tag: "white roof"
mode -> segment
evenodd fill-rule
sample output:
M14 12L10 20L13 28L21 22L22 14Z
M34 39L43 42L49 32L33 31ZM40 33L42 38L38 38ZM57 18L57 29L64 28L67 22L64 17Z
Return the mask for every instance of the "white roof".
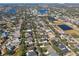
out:
M29 29L28 28L27 32L31 32L33 30Z

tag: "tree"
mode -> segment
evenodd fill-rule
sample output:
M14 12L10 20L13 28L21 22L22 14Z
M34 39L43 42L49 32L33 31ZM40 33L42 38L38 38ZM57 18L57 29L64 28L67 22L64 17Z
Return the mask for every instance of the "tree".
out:
M26 55L26 51L27 47L25 41L25 39L22 39L20 45L20 51L22 51L21 55L24 56Z

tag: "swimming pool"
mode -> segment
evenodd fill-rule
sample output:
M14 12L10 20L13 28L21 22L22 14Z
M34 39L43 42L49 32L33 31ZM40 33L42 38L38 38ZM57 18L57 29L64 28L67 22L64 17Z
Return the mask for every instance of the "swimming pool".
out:
M57 25L63 30L72 30L72 28L67 25L63 24L61 25Z

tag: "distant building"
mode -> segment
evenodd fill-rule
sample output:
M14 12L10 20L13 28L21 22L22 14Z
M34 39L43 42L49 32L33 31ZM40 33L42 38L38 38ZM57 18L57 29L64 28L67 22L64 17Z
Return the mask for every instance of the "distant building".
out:
M79 49L79 45L78 43L75 47L78 49Z
M37 56L37 54L34 50L30 50L25 54L28 56Z
M53 17L48 17L48 20L51 21L55 21L57 20Z
M37 15L37 9L34 9L32 12L33 15Z
M69 51L64 44L59 44L59 47L60 49L64 55L69 52Z
M8 37L9 33L6 31L5 30L2 34L2 36L4 39L8 39Z

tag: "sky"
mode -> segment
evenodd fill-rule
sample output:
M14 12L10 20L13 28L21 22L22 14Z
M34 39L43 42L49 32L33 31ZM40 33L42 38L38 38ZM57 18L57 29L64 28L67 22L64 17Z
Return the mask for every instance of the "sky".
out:
M79 3L79 0L0 0L0 3Z

